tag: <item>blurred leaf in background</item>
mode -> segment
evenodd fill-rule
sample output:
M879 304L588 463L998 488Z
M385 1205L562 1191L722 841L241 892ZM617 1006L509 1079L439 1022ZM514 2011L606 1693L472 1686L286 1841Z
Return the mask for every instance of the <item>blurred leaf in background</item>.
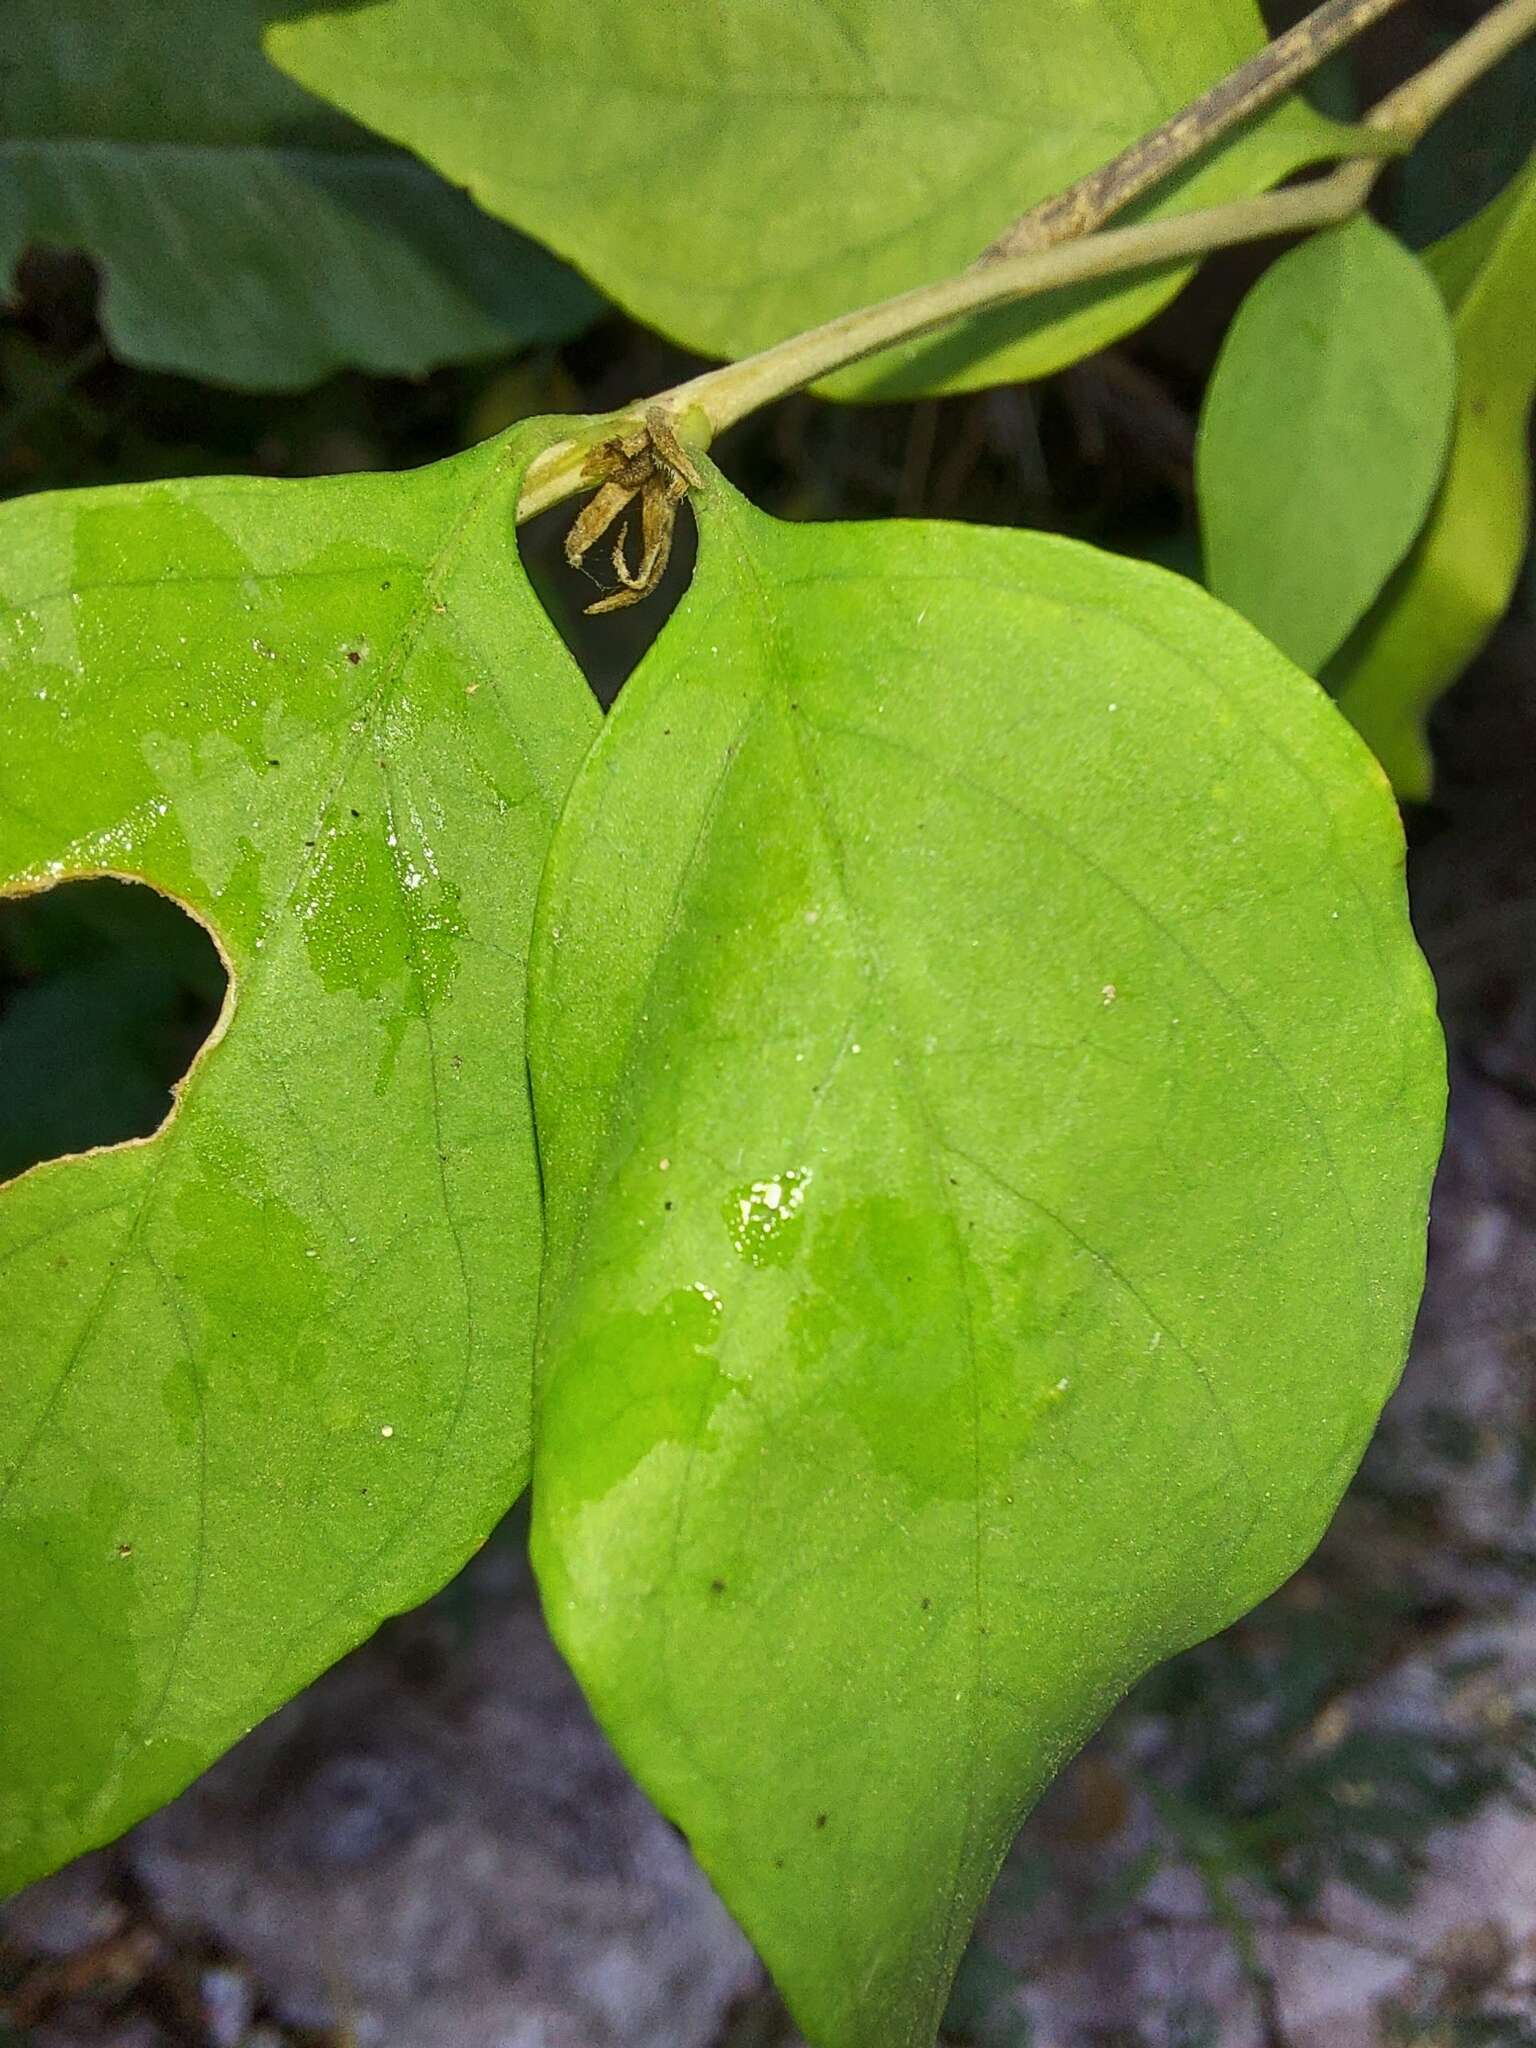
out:
M405 375L576 332L600 305L593 291L545 251L485 216L428 168L321 105L277 72L261 53L257 0L163 0L148 9L113 0L8 0L0 22L0 275L7 282L30 243L84 250L103 267L103 328L121 359L251 389L297 388L344 366Z

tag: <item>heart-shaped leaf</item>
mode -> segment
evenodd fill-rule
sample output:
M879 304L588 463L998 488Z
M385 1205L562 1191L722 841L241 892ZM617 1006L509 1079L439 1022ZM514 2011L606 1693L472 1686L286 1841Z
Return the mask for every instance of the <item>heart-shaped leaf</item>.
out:
M296 88L261 53L259 0L156 0L152 7L107 0L7 0L0 23L4 132L0 134L0 284L30 241L83 249L104 266L103 326L122 359L261 390L311 383L342 366L406 375L577 331L598 309L594 293L546 252L491 220L418 161L372 137Z
M552 1624L598 1712L639 1778L684 1829L819 2048L929 2048L966 1931L1025 1808L1118 1695L1149 1663L1217 1629L1278 1584L1318 1539L1400 1367L1421 1280L1427 1188L1440 1133L1444 1065L1429 979L1405 917L1401 831L1382 775L1326 698L1245 624L1184 580L1046 536L939 525L780 526L711 481L702 499L699 572L578 774L545 870L531 967L530 1054L548 1213L535 1458L535 1556Z
M690 348L739 357L854 307L959 270L1027 208L1115 153L1252 55L1265 38L1255 0L1214 0L1175 9L1155 0L822 0L814 6L780 0L623 1L551 12L543 0L379 0L365 7L269 0L269 11L291 16L269 30L268 49L296 79L379 131L407 144L493 211L566 255L625 307ZM834 395L891 397L1034 377L1128 332L1174 295L1188 271L1163 271L1075 290L979 319L828 380ZM1187 208L1258 191L1337 145L1346 132L1296 100L1259 118L1202 162L1154 209Z
M1197 469L1207 582L1212 592L1244 613L1299 665L1314 675L1360 619L1413 542L1431 505L1444 465L1456 400L1456 350L1444 302L1425 268L1386 231L1364 216L1309 239L1279 259L1245 298L1218 358L1202 412Z
M1536 322L1531 313L1536 270L1536 162L1534 158L1496 201L1424 254L1452 316L1459 371L1458 403L1449 460L1432 512L1410 555L1330 668L1326 679L1405 797L1427 797L1432 771L1423 723L1432 704L1476 655L1509 604L1526 550L1532 486L1527 423L1536 387Z
M285 483L224 480L83 492L14 503L0 512L0 887L22 892L109 871L141 879L189 907L215 934L233 979L223 1019L170 1120L151 1141L39 1166L0 1190L5 1396L0 1408L0 1890L110 1836L179 1788L257 1720L392 1613L438 1587L523 1487L540 1226L523 1051L524 963L535 881L564 788L597 720L594 704L521 574L512 521L519 474L538 429L416 474Z

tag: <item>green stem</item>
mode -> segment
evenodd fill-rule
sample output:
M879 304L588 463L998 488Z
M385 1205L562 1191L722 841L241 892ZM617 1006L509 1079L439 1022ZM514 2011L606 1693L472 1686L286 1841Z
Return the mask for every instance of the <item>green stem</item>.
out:
M1472 30L1369 111L1362 151L1325 178L1252 198L1124 228L1103 230L978 264L962 273L852 312L737 362L698 375L648 401L663 406L686 441L705 447L726 428L774 400L893 345L922 337L964 316L1068 286L1151 268L1185 265L1223 247L1326 227L1348 218L1363 206L1380 172L1384 154L1410 145L1469 84L1536 30L1536 0L1502 0ZM562 441L531 465L517 511L521 521L577 492L590 480L581 473L586 446ZM643 406L623 418L636 428L643 422Z
M1325 0L1323 4L1200 97L1100 167L1027 212L989 246L978 261L991 262L1090 234L1142 193L1210 146L1216 139L1273 102L1398 4L1402 0Z

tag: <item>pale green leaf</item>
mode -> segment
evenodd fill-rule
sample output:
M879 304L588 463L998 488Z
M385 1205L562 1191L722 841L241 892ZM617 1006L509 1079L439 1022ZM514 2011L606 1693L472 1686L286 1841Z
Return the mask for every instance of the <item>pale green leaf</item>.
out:
M1242 612L1302 668L1315 675L1361 618L1418 534L1443 471L1456 400L1456 353L1445 303L1423 266L1382 228L1363 216L1307 240L1277 261L1246 296L1218 358L1202 412L1196 468L1208 587Z
M643 0L552 10L541 0L402 0L304 9L287 0L267 45L282 67L368 125L409 145L493 211L561 251L630 311L693 349L739 357L844 311L960 269L1026 208L1102 161L1224 75L1264 41L1255 0L1214 0L1174 10L1157 0L763 0L678 0L664 8ZM1185 269L1058 294L844 373L826 388L845 397L963 388L1035 375L1091 351L1143 321L1179 288ZM1162 200L1162 211L1255 192L1336 146L1344 131L1295 100L1250 124Z
M345 366L406 375L577 331L598 307L592 291L545 252L489 219L423 165L337 116L278 73L260 51L260 0L159 0L152 8L111 0L7 0L0 22L4 128L0 133L0 285L30 242L84 249L104 269L103 325L124 360L250 388L297 387Z
M566 784L597 717L588 693L521 574L512 524L519 470L536 437L522 435L413 475L283 483L253 479L126 487L18 501L0 515L0 887L21 892L104 871L139 878L183 903L215 934L234 980L223 1018L170 1120L151 1141L37 1167L0 1190L5 1399L0 1409L0 1890L122 1830L377 1624L436 1588L484 1536L523 1485L540 1224L522 1040L524 961L535 880Z
M531 971L530 1054L548 1213L535 1460L535 1557L552 1623L599 1715L640 1779L681 1827L778 1978L815 2048L929 2048L965 1933L1025 1808L1118 1695L1150 1663L1226 1623L1292 1571L1321 1533L1401 1364L1421 1279L1426 1196L1440 1130L1444 1066L1430 983L1405 917L1401 832L1384 778L1324 696L1247 625L1182 579L1045 536L936 525L781 527L712 481L703 496L696 582L625 692L573 785L542 884Z
M1535 158L1501 196L1480 214L1425 253L1452 316L1460 380L1457 412L1446 473L1428 522L1411 554L1330 668L1327 680L1343 709L1377 753L1402 796L1427 797L1432 771L1423 725L1431 705L1476 655L1509 603L1526 549L1530 520L1531 481L1527 426L1536 380L1536 165Z

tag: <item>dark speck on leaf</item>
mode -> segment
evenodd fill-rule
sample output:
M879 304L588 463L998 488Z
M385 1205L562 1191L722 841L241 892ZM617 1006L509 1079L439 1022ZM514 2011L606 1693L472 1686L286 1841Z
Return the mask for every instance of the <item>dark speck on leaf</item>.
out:
M715 1578L711 1580L710 1588L711 1592L716 1595L721 1594L726 1590L726 1584L721 1578Z
M931 1599L925 1596L921 1601L921 1607L924 1612L931 1611L932 1604Z
M274 768L280 767L280 760L269 757L267 760L267 765Z
M816 1815L815 1825L817 1829L824 1829L827 1825L829 1817L827 1813L823 1812Z
M359 818L361 814L359 809L352 807L350 810L350 815L354 818Z
M350 664L355 665L359 664L362 659L362 655L360 651L355 649L347 650L347 659Z

